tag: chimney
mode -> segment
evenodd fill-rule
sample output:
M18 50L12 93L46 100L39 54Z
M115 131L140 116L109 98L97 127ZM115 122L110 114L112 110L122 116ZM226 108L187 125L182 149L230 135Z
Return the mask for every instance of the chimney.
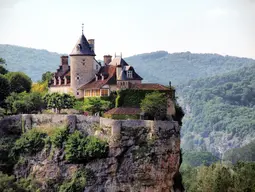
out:
M67 71L68 69L68 56L61 56L61 64L63 71Z
M104 64L107 65L112 61L112 56L110 55L104 55Z
M93 52L94 51L95 53L95 39L88 39L88 42Z

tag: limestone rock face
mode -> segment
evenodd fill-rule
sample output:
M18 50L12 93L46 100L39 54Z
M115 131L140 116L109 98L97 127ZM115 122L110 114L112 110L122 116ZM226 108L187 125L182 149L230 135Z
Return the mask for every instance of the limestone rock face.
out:
M109 157L106 159L92 162L87 164L86 167L94 172L97 179L90 186L86 186L85 191L101 191L110 192L114 191L137 192L137 191L144 192L165 192L174 191L174 176L179 173L180 151L180 138L178 125L173 122L151 122L151 127L138 127L132 126L133 121L129 121L130 125L120 125L120 136L111 139Z
M183 187L176 177L180 176L179 170L180 164L180 127L176 121L156 121L134 120L117 120L95 117L90 117L70 115L40 115L23 115L4 120L5 123L2 131L6 132L8 127L12 127L15 125L16 130L29 129L38 126L43 128L45 124L54 126L58 124L65 123L68 127L70 133L77 129L81 131L85 135L93 135L108 141L109 145L109 152L107 158L97 159L85 164L71 164L65 161L64 145L62 149L46 148L42 151L34 156L28 157L15 167L15 174L17 178L24 178L33 175L41 185L42 191L49 191L50 182L60 183L67 179L72 177L77 170L89 170L90 173L86 180L85 192L164 192L183 191ZM12 125L8 126L8 122Z

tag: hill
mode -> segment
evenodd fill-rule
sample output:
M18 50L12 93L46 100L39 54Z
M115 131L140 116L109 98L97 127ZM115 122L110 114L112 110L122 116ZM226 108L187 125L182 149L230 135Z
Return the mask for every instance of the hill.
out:
M215 154L222 155L227 150L245 145L253 140L255 136L255 73L255 65L249 67L245 67L235 72L203 79L191 81L187 84L178 87L183 100L182 101L187 113L185 117L182 130L183 138L183 147L187 150L204 150L209 151Z
M223 56L216 54L194 54L189 52L181 53L176 53L170 54L164 51L157 51L159 52L148 53L136 55L131 57L125 58L131 65L133 65L138 72L147 82L156 82L166 84L171 80L173 85L177 85L181 83L188 82L189 80L207 77L239 69L245 66L249 66L255 63L255 61L251 59L227 56ZM55 71L60 63L60 58L61 54L45 51L47 50L41 50L10 45L0 45L0 56L6 60L8 69L12 71L23 71L31 77L34 82L40 79L42 74L47 71Z
M20 71L24 72L34 81L40 80L43 73L47 71L55 71L60 63L60 58L61 54L50 52L46 50L42 50L10 45L4 45L0 44L0 57L5 59L7 64L7 69L11 71Z
M216 54L196 54L188 52L178 53L173 53L171 54L164 51L157 51L159 52L147 53L138 55L126 58L129 63L134 66L137 71L142 75L146 81L153 82L158 82L164 84L168 84L169 81L171 81L173 85L177 85L189 82L189 80L203 78L221 74L239 69L248 66L254 65L255 61L251 59L234 57L230 56L223 56Z

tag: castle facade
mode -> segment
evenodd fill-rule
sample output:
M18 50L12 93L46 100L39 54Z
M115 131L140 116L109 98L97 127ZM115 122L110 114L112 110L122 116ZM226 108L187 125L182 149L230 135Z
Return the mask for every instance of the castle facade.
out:
M74 95L76 98L109 96L111 92L121 89L129 89L152 90L164 91L171 90L167 87L159 84L151 83L142 83L143 78L135 71L134 67L130 66L121 56L113 58L113 60L111 55L105 55L103 63L98 62L95 58L95 39L89 39L87 40L82 31L81 37L79 38L70 55L61 57L61 63L59 67L55 73L49 87L49 92L69 93ZM70 56L70 66L68 62Z

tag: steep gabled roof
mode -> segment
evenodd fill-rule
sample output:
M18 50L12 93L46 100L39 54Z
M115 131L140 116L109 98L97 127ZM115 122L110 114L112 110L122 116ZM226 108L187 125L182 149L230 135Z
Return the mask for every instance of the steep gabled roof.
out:
M128 66L127 62L123 59L121 57L117 57L113 59L109 64L110 65L116 66L120 66L125 67L123 66Z
M106 84L116 84L116 66L111 66L109 65L101 67L99 71L96 75L98 76L98 78L97 82L95 78L91 80L91 81L86 84L81 86L79 89L99 89ZM101 73L104 77L104 80L101 79Z
M95 56L95 54L93 50L91 48L85 36L84 35L83 33L77 42L70 55L71 56L76 56L80 55L85 56Z

